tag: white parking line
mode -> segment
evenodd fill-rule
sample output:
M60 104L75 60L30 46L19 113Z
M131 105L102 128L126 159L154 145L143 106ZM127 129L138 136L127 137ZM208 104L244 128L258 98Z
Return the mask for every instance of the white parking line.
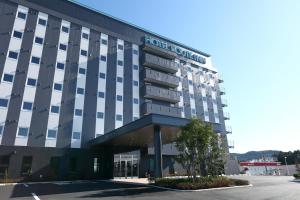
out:
M35 200L40 200L40 199L35 193L31 193Z
M28 187L30 186L24 183L23 185L26 187Z

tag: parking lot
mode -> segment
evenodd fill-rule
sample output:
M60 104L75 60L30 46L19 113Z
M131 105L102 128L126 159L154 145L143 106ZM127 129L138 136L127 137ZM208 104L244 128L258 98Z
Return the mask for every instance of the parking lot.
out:
M24 200L44 200L49 199L53 200L86 199L126 199L130 198L139 199L154 199L159 200L164 199L168 200L181 199L216 200L251 200L249 199L263 200L267 199L274 200L299 200L300 196L300 182L294 182L292 177L235 177L238 178L248 179L253 185L253 187L235 188L231 189L190 192L179 192L156 188L145 185L137 185L125 183L118 183L107 181L86 181L64 182L41 183L31 184L21 184L5 186L0 186L0 199L3 200L9 199Z

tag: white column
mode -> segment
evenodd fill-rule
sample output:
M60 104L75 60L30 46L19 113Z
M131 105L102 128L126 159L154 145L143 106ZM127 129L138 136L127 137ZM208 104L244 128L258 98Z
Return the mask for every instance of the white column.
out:
M119 39L117 41L117 57L116 76L116 95L115 102L116 100L115 124L115 128L118 128L122 126L123 124L123 108L124 86L124 41Z
M140 70L139 61L139 49L138 45L134 44L132 46L133 51L132 52L132 64L133 62L132 70L132 74L133 80L132 85L132 95L133 99L132 100L133 106L133 110L132 115L133 113L132 119L133 121L139 118L140 116L140 103L139 86L139 68ZM138 84L137 85L133 84L135 82L137 82Z

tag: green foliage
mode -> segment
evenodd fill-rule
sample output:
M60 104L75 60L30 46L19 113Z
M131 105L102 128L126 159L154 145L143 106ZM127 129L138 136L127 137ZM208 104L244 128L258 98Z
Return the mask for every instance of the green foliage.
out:
M172 188L177 189L187 190L204 189L212 188L225 187L243 185L248 185L249 183L247 180L231 179L221 176L214 176L216 177L211 176L207 176L205 177L198 177L193 181L192 182L190 178L172 179L174 178L165 178L155 179L155 184L160 186Z
M224 157L225 153L223 144L220 144L220 141L218 135L214 133L212 127L208 124L204 123L199 119L192 119L191 122L181 129L181 135L177 139L176 146L180 153L177 157L177 161L186 169L188 176L193 178L194 182L197 174L206 175L207 172L210 175L215 176L221 174L223 170L224 162ZM204 166L204 170L200 173L200 166Z
M299 174L295 174L293 175L296 179L300 179L300 172Z
M290 165L300 163L300 150L297 150L293 152L289 151L290 152L284 152L280 151L277 155L274 155L277 157L278 161L282 163L283 164L285 164L285 156L286 158L287 164Z

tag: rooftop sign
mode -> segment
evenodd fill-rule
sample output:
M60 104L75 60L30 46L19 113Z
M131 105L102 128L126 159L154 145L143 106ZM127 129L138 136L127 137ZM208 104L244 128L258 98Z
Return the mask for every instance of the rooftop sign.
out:
M178 46L171 43L168 43L159 39L152 37L148 35L145 35L145 43L148 44L164 49L169 50L167 51L175 52L177 55L182 56L186 58L200 63L205 64L206 62L205 58L194 53Z

